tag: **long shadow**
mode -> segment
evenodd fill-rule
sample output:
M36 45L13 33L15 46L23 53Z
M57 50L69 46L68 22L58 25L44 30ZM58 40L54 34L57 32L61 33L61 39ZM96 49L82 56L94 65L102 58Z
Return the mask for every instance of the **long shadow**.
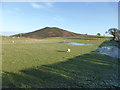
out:
M18 73L6 72L4 70L3 77L3 87L6 88L45 88L91 88L89 87L94 88L113 87L118 87L118 84L117 79L118 81L117 73L118 75L117 71L116 62L117 60L108 56L99 54L100 53L94 52L90 52L92 53L86 54L69 59L66 61L53 64L49 65L35 66L37 67L22 70Z

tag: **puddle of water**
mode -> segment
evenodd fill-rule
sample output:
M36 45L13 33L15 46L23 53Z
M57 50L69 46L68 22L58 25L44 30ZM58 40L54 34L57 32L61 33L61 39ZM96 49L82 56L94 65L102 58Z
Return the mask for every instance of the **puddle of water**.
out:
M67 42L69 43L65 43L67 44L79 46L89 46L93 44L85 44L72 42Z
M120 54L120 49L118 47L112 46L103 46L105 47L101 47L94 51L100 52L99 53L107 55L113 57L120 58L119 52Z

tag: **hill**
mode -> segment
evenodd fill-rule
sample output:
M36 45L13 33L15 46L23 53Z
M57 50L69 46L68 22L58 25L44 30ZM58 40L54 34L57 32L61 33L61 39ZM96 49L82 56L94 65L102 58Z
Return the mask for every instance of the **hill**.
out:
M80 35L66 30L55 27L46 27L44 28L40 29L32 32L19 34L15 35L12 36L16 36L23 37L34 38L38 38L38 39L42 38L53 37L66 37Z

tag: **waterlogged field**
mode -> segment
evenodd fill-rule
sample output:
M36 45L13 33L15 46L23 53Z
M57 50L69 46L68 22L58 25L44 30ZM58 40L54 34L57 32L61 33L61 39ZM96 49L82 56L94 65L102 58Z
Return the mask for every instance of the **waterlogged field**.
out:
M110 39L111 38L104 37L88 36L82 35L80 36L74 37L58 38L58 37L42 39L17 38L7 37L2 37L2 75L3 83L2 81L3 88L55 88L82 87L80 88L86 87L84 88L90 87L94 88L99 87L117 87L118 83L117 81L118 71L118 59L103 55L96 52L91 52L96 49L105 41ZM89 44L94 44L90 46L77 46L66 44L62 44L58 42L65 42L73 42ZM66 52L67 48L71 48L71 52L69 53Z

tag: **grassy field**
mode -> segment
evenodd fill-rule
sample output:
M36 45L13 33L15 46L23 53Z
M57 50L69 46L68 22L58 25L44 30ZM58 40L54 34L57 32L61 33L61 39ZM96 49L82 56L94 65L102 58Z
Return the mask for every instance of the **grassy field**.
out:
M63 88L78 87L85 88L89 87L93 88L102 87L116 87L118 84L117 80L118 72L118 60L117 58L113 58L105 55L100 54L96 52L91 52L96 49L105 41L111 39L106 37L90 36L80 35L82 36L72 37L63 37L65 38L58 37L42 39L17 38L7 37L2 37L2 70L3 88ZM74 42L83 43L94 44L91 46L78 46L63 44L62 44L58 42L63 42L64 40L67 42ZM66 52L67 48L71 48L71 52L69 53Z

